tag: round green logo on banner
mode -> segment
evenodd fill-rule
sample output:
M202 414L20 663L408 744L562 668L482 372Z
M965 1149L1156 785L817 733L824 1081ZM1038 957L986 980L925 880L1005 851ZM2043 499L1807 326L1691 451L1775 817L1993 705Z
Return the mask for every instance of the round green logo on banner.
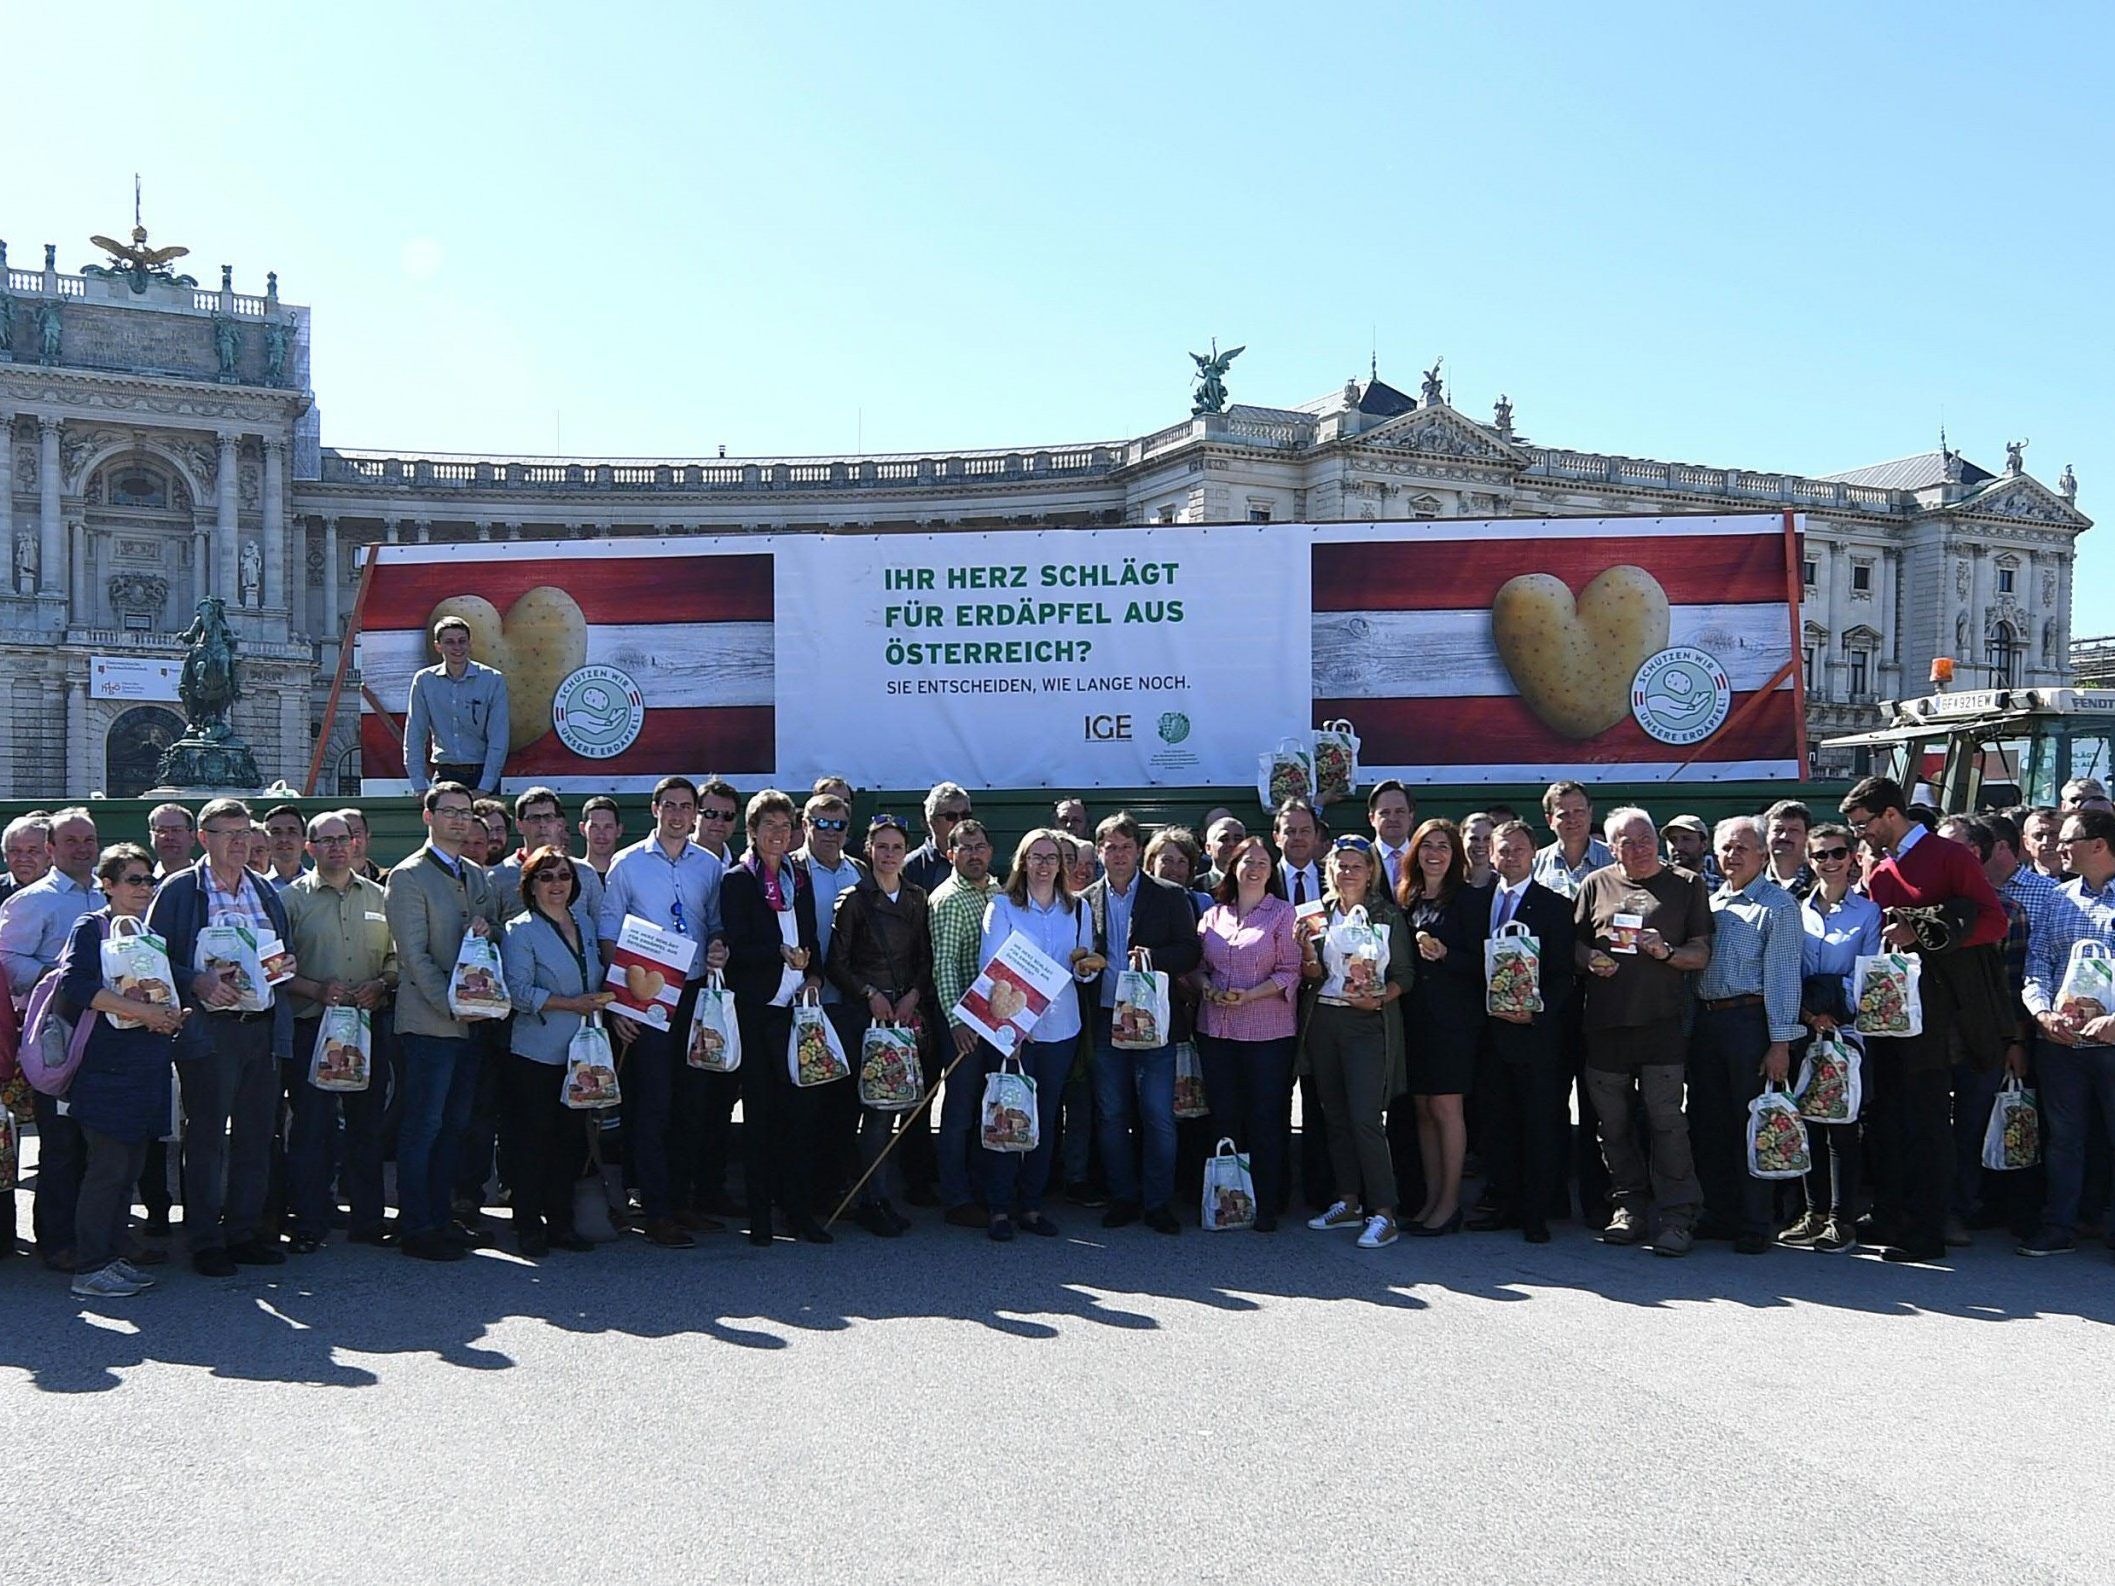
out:
M1161 714L1158 723L1158 734L1163 741L1171 745L1183 742L1190 734L1191 724L1187 714L1171 711Z

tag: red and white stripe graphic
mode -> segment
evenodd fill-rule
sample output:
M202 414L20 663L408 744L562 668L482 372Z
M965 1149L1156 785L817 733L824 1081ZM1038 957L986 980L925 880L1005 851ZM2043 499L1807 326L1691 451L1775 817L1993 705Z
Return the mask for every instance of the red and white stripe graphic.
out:
M1798 566L1796 526L1777 514L1730 517L1595 519L1448 524L1318 525L1311 560L1314 723L1347 718L1361 738L1362 779L1394 775L1431 782L1540 781L1599 766L1624 779L1730 780L1803 775L1803 704L1793 652L1792 570ZM1727 672L1734 693L1724 724L1700 744L1681 748L1653 738L1629 716L1584 742L1558 733L1523 702L1493 640L1491 608L1499 589L1515 576L1544 572L1562 580L1575 596L1601 572L1623 564L1643 567L1668 597L1670 646L1693 646L1712 654Z
M668 772L757 776L774 770L776 758L774 557L741 540L686 539L380 547L362 608L357 657L362 688L390 714L382 716L363 697L360 727L364 786L373 792L405 787L401 731L412 674L436 661L427 635L434 608L451 596L480 595L505 616L520 596L541 586L563 590L579 606L587 624L583 664L607 664L628 673L640 689L646 711L638 738L620 754L602 760L576 755L553 730L509 755L504 775L513 789L534 780L567 792L643 788ZM509 703L518 712L525 702L516 693Z

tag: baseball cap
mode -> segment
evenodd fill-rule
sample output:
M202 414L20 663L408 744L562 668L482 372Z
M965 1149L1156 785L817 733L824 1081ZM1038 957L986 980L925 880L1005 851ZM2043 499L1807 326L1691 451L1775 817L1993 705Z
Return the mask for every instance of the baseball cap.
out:
M1710 833L1704 822L1698 817L1687 813L1670 819L1660 827L1662 835L1677 829L1693 832L1708 839Z

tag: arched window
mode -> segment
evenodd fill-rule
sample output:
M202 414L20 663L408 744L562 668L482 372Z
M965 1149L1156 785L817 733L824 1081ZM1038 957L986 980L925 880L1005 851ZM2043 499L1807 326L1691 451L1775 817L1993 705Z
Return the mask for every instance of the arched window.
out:
M333 775L336 796L352 799L358 798L361 793L361 773L359 748L356 743L344 750L336 759Z
M2016 687L2019 682L2021 649L2016 633L2009 623L1999 622L1992 627L1988 642L1988 662L1995 687Z
M112 798L136 798L158 784L161 759L168 749L183 733L183 723L176 713L163 707L142 705L123 712L110 726L105 741L105 793Z

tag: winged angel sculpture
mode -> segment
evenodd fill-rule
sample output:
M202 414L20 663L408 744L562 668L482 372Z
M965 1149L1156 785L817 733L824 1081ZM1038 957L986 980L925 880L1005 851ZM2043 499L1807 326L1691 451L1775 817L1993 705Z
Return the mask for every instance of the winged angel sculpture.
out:
M1193 405L1193 416L1224 412L1228 394L1223 378L1232 362L1245 350L1245 345L1220 353L1213 338L1210 355L1189 354L1197 367L1198 388Z

